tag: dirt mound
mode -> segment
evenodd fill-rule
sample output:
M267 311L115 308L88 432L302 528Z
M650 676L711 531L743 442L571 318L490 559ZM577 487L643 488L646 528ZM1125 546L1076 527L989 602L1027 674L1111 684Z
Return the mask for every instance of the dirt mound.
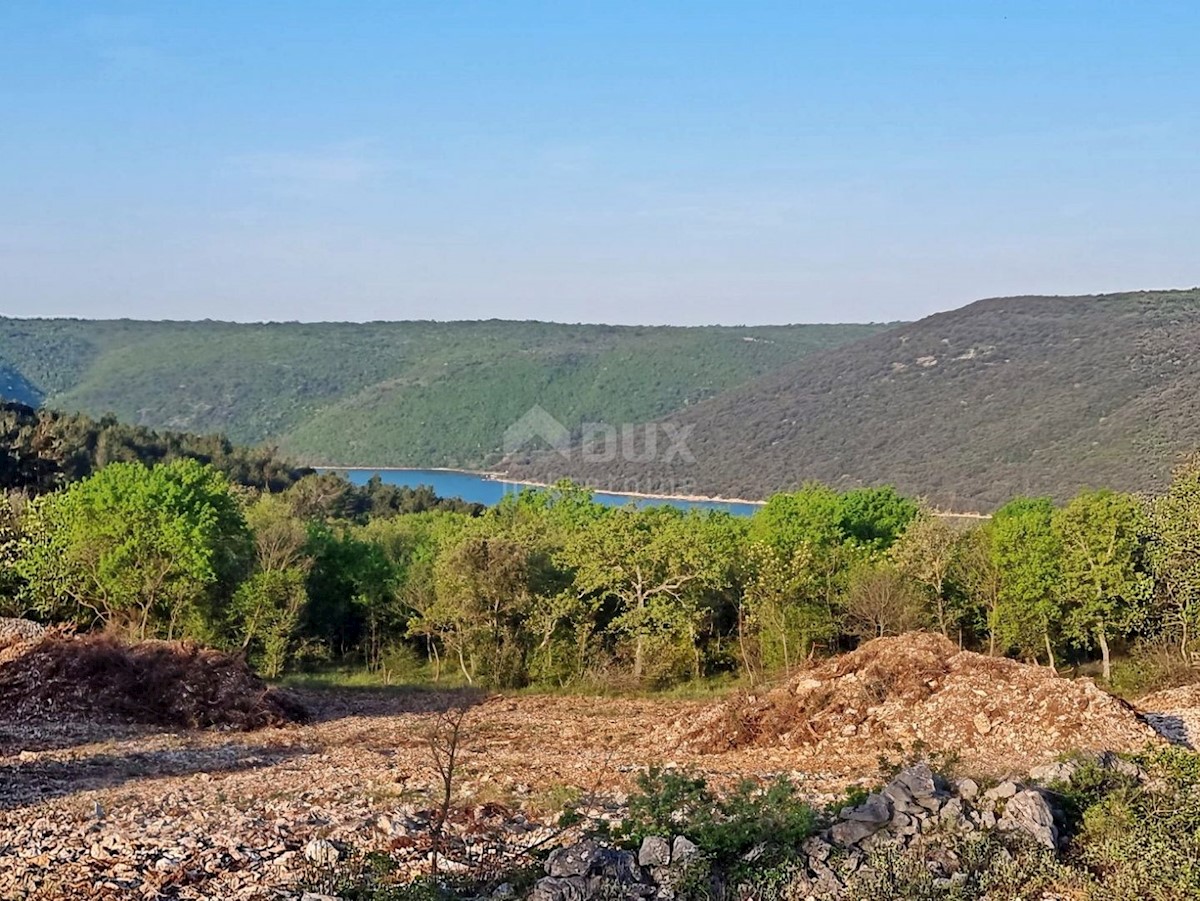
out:
M31 720L67 717L93 720L113 720L173 727L247 730L308 720L307 710L289 694L268 688L239 658L187 642L148 641L126 644L105 636L69 636L53 632L34 642L11 642L0 649L0 720Z
M694 721L682 740L687 749L711 754L754 747L804 748L849 758L922 744L931 752L954 752L978 766L996 769L1022 762L1028 765L1069 750L1136 750L1157 737L1128 704L1100 690L1090 679L1063 679L1045 668L965 651L940 635L912 633L898 637L873 640L852 652L796 675L788 684L760 696L742 695Z

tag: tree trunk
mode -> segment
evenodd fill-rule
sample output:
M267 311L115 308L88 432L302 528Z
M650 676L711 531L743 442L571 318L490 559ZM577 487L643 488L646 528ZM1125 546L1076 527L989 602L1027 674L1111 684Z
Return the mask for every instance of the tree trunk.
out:
M1045 646L1048 656L1049 666L1051 670L1056 672L1056 668L1054 655L1048 632L1044 632L1044 638Z
M1097 635L1098 642L1100 646L1102 654L1102 675L1105 682L1111 682L1111 664L1109 644L1106 636L1102 630Z
M644 637L642 633L644 625L641 621L641 616L639 616L638 629L638 634L635 643L635 653L633 674L634 680L640 682L643 673L644 661ZM645 609L645 600L644 596L639 595L637 601L637 608L639 613Z

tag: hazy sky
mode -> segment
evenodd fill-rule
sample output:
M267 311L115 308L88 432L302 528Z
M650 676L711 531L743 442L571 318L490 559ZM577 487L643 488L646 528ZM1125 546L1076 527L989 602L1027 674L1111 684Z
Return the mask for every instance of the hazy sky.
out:
M998 294L1091 292L1200 284L1200 2L882 1L482 2L119 2L46 0L0 4L0 312L11 315L257 319L527 318L638 323L752 323L910 318Z

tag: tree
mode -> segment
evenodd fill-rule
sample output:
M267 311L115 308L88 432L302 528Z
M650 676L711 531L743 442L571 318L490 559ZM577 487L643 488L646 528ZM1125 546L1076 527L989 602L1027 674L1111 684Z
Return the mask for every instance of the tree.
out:
M308 602L307 577L313 562L307 551L309 537L306 525L292 514L290 505L279 495L263 495L246 509L246 519L254 538L255 572L237 588L230 606L231 630L239 647L266 676L275 678L283 671Z
M757 670L788 669L802 659L815 642L827 640L837 633L829 608L822 600L822 575L814 565L814 555L807 546L801 545L788 557L768 545L751 541L745 547L746 570L741 596L737 606L739 647L744 666L753 683L757 678Z
M1000 574L993 555L991 522L968 529L959 535L951 561L950 580L963 595L963 604L971 617L977 634L987 633L989 654L996 654L997 638L995 628L998 616L1000 592Z
M723 585L728 576L728 560L720 550L711 515L693 512L685 514L673 507L665 506L640 510L633 507L613 508L569 537L558 558L575 573L575 586L578 597L613 598L619 609L609 624L612 631L630 640L633 646L632 677L642 681L646 671L647 649L651 643L679 646L688 641L694 672L700 668L695 641L702 610L703 591Z
M1130 632L1146 618L1153 582L1143 568L1143 551L1148 522L1141 504L1131 495L1105 490L1081 493L1064 508L1055 512L1052 523L1060 546L1062 589L1066 610L1065 624L1067 633L1077 644L1090 644L1094 639L1101 651L1104 680L1111 679L1110 639Z
M922 587L927 596L930 612L930 620L943 635L949 637L952 631L957 631L965 612L950 594L949 576L958 544L959 532L942 517L938 517L928 510L923 510L908 526L899 539L891 546L889 555L900 571Z
M17 564L29 600L41 613L91 621L139 638L152 634L210 636L221 626L215 603L244 574L250 555L249 533L240 507L224 477L213 468L189 459L149 468L139 463L115 463L60 492L39 497L29 508Z
M1050 498L1017 498L1002 507L994 514L991 526L991 556L999 576L999 592L992 629L1005 649L1014 649L1036 658L1039 644L1045 649L1050 668L1055 668L1054 644L1062 628L1060 543L1052 524L1054 508Z
M841 544L848 535L843 528L844 510L841 496L831 488L818 483L809 483L796 492L775 494L751 517L750 538L769 545L789 557L800 545L808 545L816 554L824 549Z
M1195 454L1185 461L1176 469L1166 492L1152 503L1150 514L1151 539L1148 550L1150 564L1162 596L1178 631L1180 654L1187 660L1189 643L1200 628L1200 454Z
M918 514L919 508L916 502L900 494L891 485L850 490L841 496L841 529L850 539L873 550L887 550L905 531Z
M508 536L490 534L489 525L471 530L438 560L436 568L436 605L426 616L443 623L442 637L456 656L464 676L472 684L480 674L500 687L519 687L527 681L527 661L531 640L525 626L532 604L532 562L529 548Z
M869 639L900 634L918 627L921 621L921 600L905 577L890 563L863 563L856 567L849 580L849 589L846 600L846 626L849 633L863 639Z

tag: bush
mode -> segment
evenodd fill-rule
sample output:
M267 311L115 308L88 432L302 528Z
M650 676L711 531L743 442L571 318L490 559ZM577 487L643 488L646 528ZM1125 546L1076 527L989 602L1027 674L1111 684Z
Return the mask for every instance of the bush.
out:
M1150 777L1142 783L1133 777L1114 774L1103 780L1087 766L1071 780L1071 799L1078 808L1079 830L1068 850L1068 859L1092 873L1104 886L1103 897L1114 899L1178 899L1200 897L1200 755L1174 748L1161 748L1134 758Z
M629 814L618 830L618 836L631 847L637 847L646 836L686 835L719 866L733 864L744 854L755 848L755 866L764 866L786 859L802 842L816 831L820 824L817 812L798 796L796 786L783 776L762 787L749 780L741 782L734 791L721 798L710 791L704 778L689 772L652 768L638 777L638 790L628 798Z

